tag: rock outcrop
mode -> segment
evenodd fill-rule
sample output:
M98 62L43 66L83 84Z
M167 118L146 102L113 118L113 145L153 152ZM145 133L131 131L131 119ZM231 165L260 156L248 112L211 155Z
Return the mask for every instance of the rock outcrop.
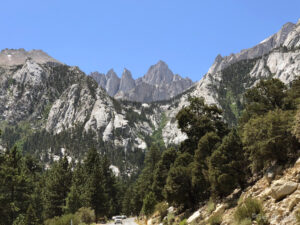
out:
M46 53L41 50L35 50L27 51L24 49L5 49L0 52L0 66L10 66L21 65L25 63L27 59L31 59L37 63L48 63L46 62L60 63L59 61L51 57Z
M271 188L271 196L277 201L282 199L288 195L292 193L297 189L298 185L298 183L293 182L285 180L278 180L274 182L273 181Z
M118 99L121 99L139 102L151 102L156 101L167 100L181 93L186 90L194 84L189 78L183 78L178 75L174 75L166 63L160 60L157 64L151 66L146 74L142 77L134 80L129 70L124 69L120 82L114 75L113 80L108 80L111 78L108 78L112 76L108 76L111 71L105 76L97 72L91 73L91 75L97 82L97 83L107 91L109 95ZM110 83L110 85L107 85L109 81Z

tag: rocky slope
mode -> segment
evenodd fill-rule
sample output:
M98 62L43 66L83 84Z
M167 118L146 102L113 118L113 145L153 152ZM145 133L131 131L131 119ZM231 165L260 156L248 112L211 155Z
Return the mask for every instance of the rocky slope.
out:
M109 95L118 99L128 100L132 101L141 102L151 102L156 101L167 100L181 93L193 85L193 82L188 78L183 78L178 75L174 75L165 62L159 61L158 63L150 67L147 73L142 77L134 80L130 71L125 68L120 79L112 69L106 75L96 72L90 74L96 80L99 85L107 91Z
M205 76L197 84L173 98L167 101L144 103L116 100L109 95L134 97L136 101L152 101L153 97L161 99L175 95L177 91L185 89L191 82L187 81L187 86L181 84L182 78L173 74L162 61L151 67L145 76L135 81L128 70L124 70L121 80L111 69L107 75L97 75L97 82L90 77L85 75L78 67L71 67L60 63L41 51L35 50L28 52L22 49L18 50L3 50L0 55L0 126L4 131L1 145L9 147L16 143L26 151L37 154L46 162L50 162L66 154L73 159L81 159L88 148L95 147L104 154L108 154L114 164L118 166L123 173L130 173L140 167L143 161L144 151L152 141L163 145L178 144L187 137L177 127L175 116L180 109L188 104L188 96L204 97L208 104L215 103L224 109L224 118L231 124L235 124L242 109L243 93L259 80L275 77L280 79L287 84L300 75L300 21L295 25L288 23L277 33L255 47L229 57L217 57L216 61ZM165 91L166 86L169 92ZM108 88L109 92L104 91Z
M191 215L186 217L186 214L179 214L174 207L169 207L167 218L173 218L174 224L178 224L185 219L187 224L196 225L194 224L204 225L211 224L209 221L214 217L218 216L220 220L218 224L225 225L239 224L234 220L234 215L239 205L240 205L248 198L257 200L261 203L264 214L264 220L269 222L265 224L276 225L297 225L300 221L298 221L296 215L300 215L300 157L293 165L286 165L286 168L279 167L275 167L268 173L272 173L272 180L268 174L266 175L244 190L237 189L230 195L215 204L210 201L206 202L197 210L189 214ZM155 213L147 222L147 225L155 225L161 224L159 213ZM255 221L251 222L242 224L260 224ZM139 223L144 225L144 219Z
M257 83L261 79L267 79L273 77L278 78L285 83L288 84L300 75L300 19L297 24L288 23L283 26L281 30L264 41L250 49L243 50L239 53L224 57L217 56L216 60L212 66L200 81L192 88L186 91L186 94L177 97L176 101L169 105L165 113L168 119L162 133L165 143L176 143L184 140L185 136L178 129L176 124L173 119L177 112L184 106L188 104L188 96L204 97L207 103L219 105L224 111L224 117L231 126L237 123L237 119L240 115L242 109L243 97L243 93Z

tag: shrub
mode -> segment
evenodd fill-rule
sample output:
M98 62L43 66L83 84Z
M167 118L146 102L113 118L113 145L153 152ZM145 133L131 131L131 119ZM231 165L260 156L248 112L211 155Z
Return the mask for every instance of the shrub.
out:
M80 221L74 214L67 214L65 215L64 215L60 217L55 217L51 219L49 219L45 221L45 225L70 225L72 219L72 224L75 225L79 225Z
M251 219L246 219L242 220L239 224L240 225L252 225L252 223Z
M168 204L165 202L161 202L159 203L155 206L155 210L159 212L161 222L164 218L165 217L166 217L168 213Z
M95 222L95 214L94 210L93 210L90 208L85 208L83 207L79 209L76 213L77 214L75 214L78 219L82 222L89 224L93 222Z
M300 209L295 212L295 216L297 220L298 223L300 223Z
M175 215L173 213L169 213L167 217L167 221L169 225L173 224L175 220Z
M220 225L222 221L222 216L224 215L220 214L216 214L212 216L211 216L208 221L208 224L211 225Z
M255 221L260 225L268 224L267 221L267 220L264 214L261 202L255 199L250 198L246 198L244 202L239 205L236 210L234 216L236 223L239 224L242 222L246 223L247 220Z
M207 211L210 215L215 209L215 204L212 199L210 199L207 204Z
M183 219L185 220L180 221L179 225L188 225L187 220L188 219Z

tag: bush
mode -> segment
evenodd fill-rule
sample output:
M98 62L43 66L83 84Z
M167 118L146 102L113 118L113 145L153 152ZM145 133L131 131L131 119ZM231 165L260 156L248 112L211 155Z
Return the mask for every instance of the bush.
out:
M69 225L71 224L71 220L72 220L72 224L75 225L79 225L80 221L74 214L67 214L65 215L64 215L60 217L55 217L51 219L49 219L45 221L45 225Z
M216 214L212 216L211 216L208 221L208 224L211 225L220 225L222 221L222 214Z
M167 217L167 224L171 225L172 224L174 223L175 219L175 215L173 213L169 213Z
M267 224L267 220L264 214L261 202L255 199L249 198L248 197L245 201L238 206L235 212L234 217L237 224L241 224L241 222L248 224L245 222L250 220L252 221L256 221L258 225L262 225Z
M240 225L252 225L252 223L251 219L246 219L242 220L239 224Z
M180 221L179 225L188 225L187 220L188 219L183 219L185 220Z
M295 214L296 219L299 224L300 222L300 209L296 211Z
M160 219L161 221L167 216L168 212L168 204L165 202L162 202L158 203L155 207L155 211L158 211L160 216Z
M79 209L76 213L77 214L75 214L78 219L82 222L89 224L93 222L95 222L95 214L94 210L93 210L90 208L85 208L83 207Z
M207 204L207 210L208 214L211 214L215 209L215 204L212 199L210 199Z

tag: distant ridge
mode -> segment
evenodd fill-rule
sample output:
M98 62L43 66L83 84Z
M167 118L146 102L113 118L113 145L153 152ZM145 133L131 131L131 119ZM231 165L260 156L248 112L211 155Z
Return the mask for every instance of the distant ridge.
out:
M94 72L90 74L97 82L100 86L106 90L109 95L118 99L122 99L140 102L150 102L163 100L167 100L181 93L192 86L193 82L188 78L183 78L176 74L175 76L173 73L165 62L160 60L154 65L152 65L144 76L134 80L130 71L125 68L120 79L116 73L111 68L106 75L98 72Z
M31 59L38 63L45 63L49 62L62 63L57 60L53 58L43 51L41 50L34 50L26 51L25 49L21 48L19 49L5 49L0 52L0 65L2 66L6 66L19 65L24 64L27 59Z

